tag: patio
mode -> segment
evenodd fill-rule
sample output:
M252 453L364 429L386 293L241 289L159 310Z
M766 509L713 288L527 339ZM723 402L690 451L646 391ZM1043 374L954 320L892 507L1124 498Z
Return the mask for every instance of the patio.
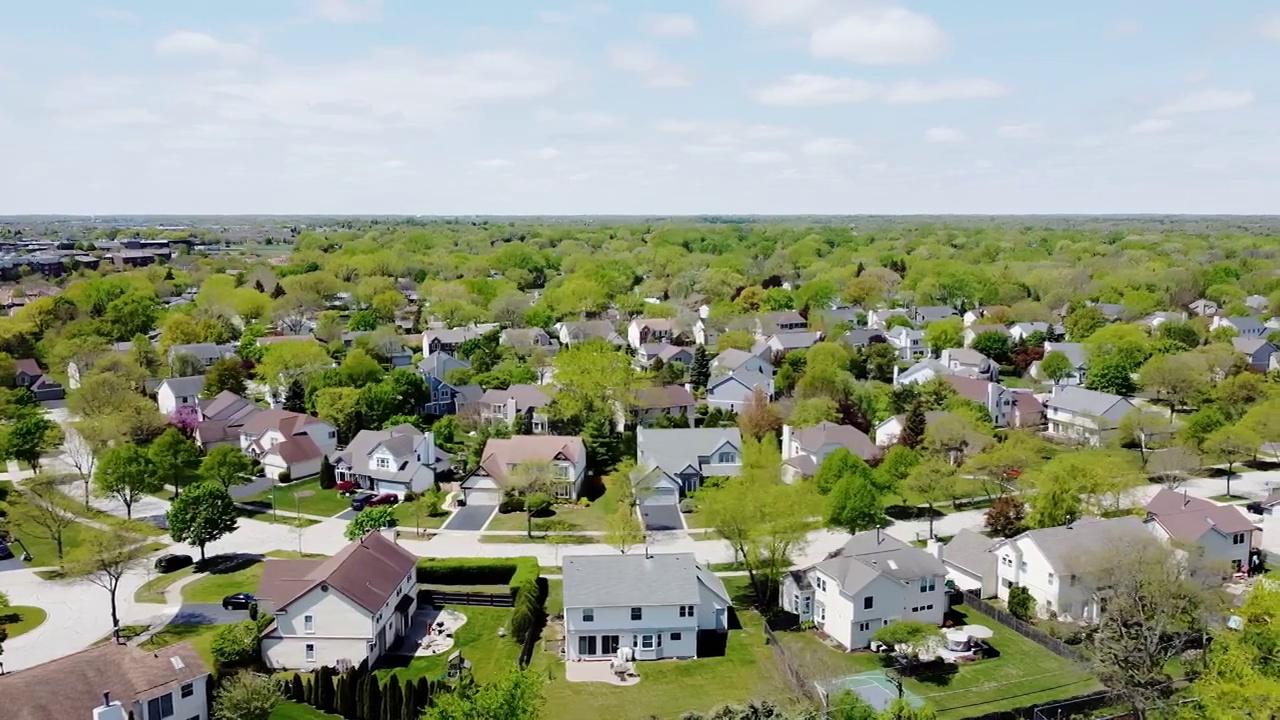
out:
M452 649L455 643L454 634L467 620L466 616L451 609L439 609L429 606L418 608L412 617L410 626L396 654L422 656L430 656L442 654Z
M580 661L565 663L565 679L570 682L588 682L603 683L618 686L631 686L640 683L640 677L633 671L621 676L613 671L612 661Z

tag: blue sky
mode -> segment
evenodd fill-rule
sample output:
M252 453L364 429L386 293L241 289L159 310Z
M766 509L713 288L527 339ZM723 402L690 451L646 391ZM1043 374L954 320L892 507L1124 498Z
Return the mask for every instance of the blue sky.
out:
M5 4L0 20L0 213L417 213L421 214L970 213L1280 212L1280 120L1274 100L1280 83L1280 2L1123 0L1050 3L1003 0L729 0L558 2L551 0L229 0L205 3L49 1Z

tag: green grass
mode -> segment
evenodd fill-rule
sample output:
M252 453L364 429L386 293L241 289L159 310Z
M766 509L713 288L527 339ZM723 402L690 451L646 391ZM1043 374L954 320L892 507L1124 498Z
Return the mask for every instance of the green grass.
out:
M24 521L22 517L27 502L25 497L18 491L10 481L0 481L0 510L8 511L9 533L20 540L32 556L31 567L60 565L56 545L53 541L42 535L42 528L35 524ZM101 531L80 523L75 523L66 528L63 534L64 555L70 555L77 549L104 535ZM21 556L22 547L15 544L12 550L16 556Z
M604 542L604 537L598 537L575 535L540 535L536 534L532 539L524 535L480 535L480 542L486 544L502 544L506 543L523 544L559 544L568 545Z
M47 618L47 614L42 608L31 606L11 606L0 610L0 626L4 626L10 640L14 639L40 626Z
M481 682L488 682L510 671L516 667L521 645L510 634L511 608L459 606L452 609L466 616L467 620L456 632L454 650L459 650L465 658L471 662L473 675ZM378 675L383 678L391 676L414 678L425 676L435 678L445 673L447 657L452 651L435 656L411 658L406 667L378 671ZM499 627L507 628L507 637L498 637L497 631ZM549 713L545 717L555 717Z
M350 500L332 489L322 490L319 486L319 478L314 478L282 485L278 485L267 491L241 499L240 502L256 504L264 506L269 514L274 494L277 510L297 511L303 514L330 517L350 508ZM297 500L294 494L300 491L309 491L314 494Z
M1250 498L1243 496L1222 494L1220 495L1215 495L1210 497L1211 500L1221 503L1236 503L1248 501Z
M259 521L299 527L309 527L318 523L318 521L306 518L284 514L278 514L274 516L269 506L263 508L257 504L251 507L237 506L236 511L238 516Z
M213 669L216 665L211 653L211 644L214 635L221 626L204 624L170 624L145 641L139 647L145 650L154 650L166 647L184 641L190 643L209 667Z
M64 510L78 517L91 520L131 534L150 537L157 537L167 535L166 531L151 523L133 520L127 520L92 507L86 508L83 502L63 493L54 493L48 500L51 504Z
M418 526L424 529L439 529L450 516L446 510L434 515L425 515L419 519L414 517L414 512L418 504L416 500L412 503L400 503L395 506L393 511L397 521L397 525L402 532L407 531L412 534Z
M312 707L289 700L282 699L275 707L268 720L321 720L329 718L339 718L339 716L321 712Z
M166 603L165 591L176 582L190 576L194 573L194 566L189 566L170 573L158 575L149 580L135 592L134 601L140 603L162 604Z
M546 611L549 616L561 615L563 612L563 581L559 579L547 579L548 591L545 606Z
M257 593L263 570L263 562L259 561L249 566L230 573L212 574L206 575L182 588L182 597L185 602L194 603L220 603L225 596L240 592ZM281 551L277 550L266 553L268 557L286 559L317 559L327 556L308 553L300 555L295 551Z

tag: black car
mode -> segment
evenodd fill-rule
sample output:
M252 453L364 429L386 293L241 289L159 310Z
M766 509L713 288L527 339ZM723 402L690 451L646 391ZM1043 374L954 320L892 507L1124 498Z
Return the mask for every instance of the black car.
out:
M154 569L162 573L169 573L192 565L194 561L190 555L182 554L166 554L156 559L154 563Z
M237 593L223 598L222 603L223 610L247 610L250 604L257 602L256 597L249 593Z
M14 556L8 544L4 541L0 541L0 560L10 559Z
M372 504L371 501L378 497L375 493L362 493L356 495L351 498L350 506L353 511L362 511L366 506Z

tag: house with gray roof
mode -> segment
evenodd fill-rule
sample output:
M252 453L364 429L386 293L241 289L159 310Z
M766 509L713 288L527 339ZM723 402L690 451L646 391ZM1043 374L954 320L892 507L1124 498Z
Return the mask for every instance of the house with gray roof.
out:
M798 312L791 310L786 311L768 312L751 319L749 327L758 340L763 340L774 334L793 332L800 332L806 330L808 326L807 320Z
M646 489L640 493L642 503L648 505L676 505L682 494L697 491L707 477L737 476L742 470L742 440L738 428L657 429L640 427L636 429L637 465L641 472L636 486Z
M1216 316L1220 310L1219 306L1216 302L1202 298L1193 302L1188 306L1192 313L1198 316Z
M1261 373L1267 373L1271 366L1273 357L1279 352L1275 345L1260 337L1234 337L1231 342L1234 349L1245 356L1250 368Z
M403 424L383 430L361 430L341 452L330 453L329 458L333 466L336 480L353 482L360 488L379 493L393 493L401 497L407 492L423 493L434 485L436 473L447 470L451 456L436 448L433 433L420 431L411 425Z
M198 409L201 394L205 385L205 375L174 378L167 378L160 382L156 390L158 409L165 417L171 417L180 408L186 407Z
M699 565L693 553L672 553L660 554L636 552L618 555L578 555L563 557L563 586L566 660L572 661L616 659L620 649L628 649L636 661L697 657L699 632L728 632L731 599L722 581L709 568Z
M440 416L456 414L460 404L457 389L445 379L451 371L471 369L470 363L443 352L439 351L425 357L417 364L417 372L422 378L430 394L430 399L422 409L426 414Z
M898 358L903 361L908 361L925 356L929 350L924 341L924 332L903 326L896 326L886 334L887 342L896 349Z
M1258 313L1264 313L1270 308L1270 302L1267 297L1257 294L1253 294L1244 299L1243 304L1252 311Z
M1045 322L1033 321L1016 323L1008 327L1010 338L1016 343L1021 343L1026 342L1028 337L1036 333L1048 335L1051 329L1049 324Z
M197 358L206 369L216 361L234 356L238 349L236 344L195 343L193 344L180 344L171 346L168 355L168 361L172 364L179 355L187 355Z
M1267 329L1263 322L1253 316L1226 317L1218 316L1211 321L1210 327L1211 331L1223 328L1228 328L1236 332L1238 337L1247 338L1261 338L1266 335Z
M736 413L744 410L757 390L762 391L766 399L773 399L773 380L769 376L745 369L739 369L730 373L717 375L714 370L707 386L706 399L708 406L722 408Z
M1130 399L1077 386L1058 385L1053 388L1052 394L1043 401L1047 426L1047 437L1067 442L1100 445L1114 436L1122 419L1136 408Z
M200 400L200 409L199 422L196 427L194 439L205 453L217 446L234 444L239 446L241 431L245 424L265 409L249 400L230 391L223 391L213 398Z
M856 349L866 348L873 344L880 343L887 343L888 339L883 330L875 328L853 328L840 337L841 341L851 348Z
M668 365L674 362L680 363L687 368L692 366L694 355L694 349L686 346L678 346L665 343L647 343L640 346L637 350L634 364L641 369L650 369L656 360L661 360L664 365Z
M853 535L843 547L831 553L820 563L784 575L780 596L782 609L797 614L801 622L813 622L817 628L849 650L867 647L878 629L897 620L912 620L940 626L948 606L945 586L946 568L934 555L914 547L878 529Z
M1072 372L1055 384L1061 385L1083 385L1087 374L1088 364L1086 352L1083 343L1055 342L1046 342L1044 346L1045 355L1054 352L1060 352L1066 356L1072 367ZM1051 380L1040 368L1041 361L1034 361L1028 369L1029 374L1035 379L1046 383Z
M712 375L722 375L732 373L741 369L772 377L776 371L772 364L757 354L733 348L724 351L711 360L710 369Z
M767 357L799 350L806 350L821 341L823 337L822 332L810 331L793 331L778 333L770 336L753 349L755 354Z
M476 402L481 421L487 423L515 423L520 416L528 417L532 433L539 434L547 432L547 419L545 409L551 402L551 398L536 386L525 384L516 384L504 389L493 388L486 391Z
M954 308L947 306L919 306L912 309L911 320L918 326L922 326L927 324L959 315Z
M422 335L423 356L438 352L444 352L451 355L456 355L459 346L468 340L479 338L486 333L499 327L493 324L471 325L455 328L432 328L425 331Z
M995 597L997 579L995 570L996 556L989 551L997 540L967 528L959 531L945 544L931 539L925 549L937 556L947 570L947 578L959 589L979 592L982 598Z
M557 323L553 328L561 345L568 346L594 339L598 339L619 346L627 344L627 339L618 333L613 323L607 320L591 320L587 321Z
M880 457L882 452L867 435L854 427L825 421L814 426L799 428L784 424L782 431L781 449L783 464L783 479L787 482L794 482L804 477L812 477L829 455L839 449L844 449L864 460L872 460Z
M538 350L553 354L559 351L560 343L558 339L551 337L543 328L509 328L502 331L499 336L500 345L509 346L521 353L529 353Z
M679 418L685 426L693 428L695 419L696 399L686 387L679 385L667 385L640 388L635 392L634 424L640 426L649 426L663 417Z

